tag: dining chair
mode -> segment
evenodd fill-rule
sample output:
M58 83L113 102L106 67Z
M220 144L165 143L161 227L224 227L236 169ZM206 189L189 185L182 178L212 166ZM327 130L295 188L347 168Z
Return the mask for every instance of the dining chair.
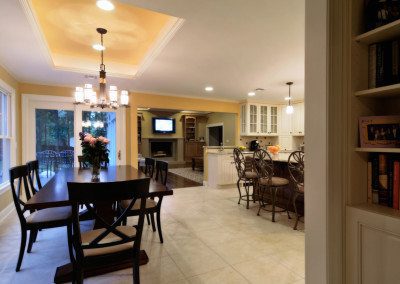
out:
M150 214L152 229L154 233L156 230L154 216L156 213L157 223L157 227L159 238L161 243L163 243L163 238L161 226L161 206L163 198L162 196L156 200L153 198L148 198L146 201L146 215L149 216ZM162 161L156 161L156 171L155 182L161 182L165 187L167 183L168 173L168 162ZM139 210L139 204L135 204L128 214L127 216L136 216L140 213ZM129 204L130 200L126 200L121 202L121 206L124 210ZM123 223L126 224L126 218ZM150 183L150 187L153 185Z
M146 157L145 160L145 174L151 178L153 178L154 171L155 167L155 159L149 158Z
M71 222L71 208L68 206L42 209L35 211L29 211L30 212L29 216L25 216L27 211L24 207L25 203L23 200L28 200L32 197L28 182L29 171L28 170L28 166L22 165L23 166L12 167L9 171L11 189L13 200L21 226L21 237L20 250L16 268L16 272L20 270L26 245L27 232L30 232L27 252L30 253L34 242L36 241L38 231L44 229L67 226L67 232L70 257L72 257L71 234L72 225Z
M42 187L42 186L39 174L39 162L38 160L35 160L31 161L26 164L28 168L28 179L30 186L31 190L35 193L39 191Z
M297 231L297 227L300 216L298 212L296 201L299 196L301 196L304 198L304 151L295 151L290 154L288 161L288 169L290 174L290 178L293 184L293 194L292 201L296 216L296 220L293 229Z
M272 212L272 222L275 222L275 214L278 212L287 212L289 218L288 206L286 203L286 208L277 211L276 209L277 197L278 193L283 192L289 184L289 180L285 178L277 177L274 176L274 168L273 161L271 157L267 151L263 149L257 149L253 155L256 167L258 182L258 189L259 209L256 215L260 215L261 209ZM272 209L270 211L267 207L267 205L272 205Z
M237 185L239 196L238 205L241 200L246 201L246 208L249 209L249 205L250 201L255 202L254 195L254 187L257 180L257 174L255 170L254 171L253 161L252 157L247 157L245 158L242 152L239 148L234 148L233 153L234 161L238 176ZM245 190L245 194L242 194L240 183L243 182L243 186ZM251 185L253 188L253 193L250 194L250 189ZM251 194L251 199L250 197Z
M74 275L74 281L78 283L83 283L84 272L91 264L106 257L110 262L113 259L119 259L123 255L131 255L133 263L133 283L140 283L139 266L140 249L144 219L146 201L149 191L149 178L136 180L113 182L91 183L82 183L68 182L68 188L69 198L72 205L72 215L73 233L72 237L73 249L75 253L75 257L72 262ZM101 210L96 210L96 204L114 203L122 200L129 200L129 204L117 218L110 221ZM79 205L84 204L89 211L102 228L95 229L84 232L80 230L80 222ZM126 226L120 225L136 202L138 205L139 216L137 224L133 226Z
M78 157L79 169L84 169L89 168L89 164L87 163L82 155L79 155Z

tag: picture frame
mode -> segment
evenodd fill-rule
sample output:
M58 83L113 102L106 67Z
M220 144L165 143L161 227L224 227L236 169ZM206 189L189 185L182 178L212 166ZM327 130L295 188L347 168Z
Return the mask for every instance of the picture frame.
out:
M368 116L359 118L359 125L360 147L365 148L395 148L400 147L400 116L397 116Z

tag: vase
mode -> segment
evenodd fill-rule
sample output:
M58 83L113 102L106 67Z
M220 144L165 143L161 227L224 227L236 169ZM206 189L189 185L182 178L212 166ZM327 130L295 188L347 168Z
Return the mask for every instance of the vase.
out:
M97 182L100 181L100 158L98 157L94 157L92 160L92 177L91 181L93 182Z

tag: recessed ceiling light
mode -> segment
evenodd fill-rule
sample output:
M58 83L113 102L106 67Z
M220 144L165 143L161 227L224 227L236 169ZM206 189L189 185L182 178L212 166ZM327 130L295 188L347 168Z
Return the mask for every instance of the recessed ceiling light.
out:
M210 92L211 92L215 89L211 86L207 86L206 88L205 86L205 91Z
M98 51L102 51L106 49L104 45L100 44L95 44L91 46L94 47L92 48Z
M291 100L291 97L286 97L284 98L286 101Z
M249 91L248 96L255 96L255 92L250 92Z
M115 6L114 5L111 1L107 0L98 0L96 3L97 6L101 9L108 11L114 10Z

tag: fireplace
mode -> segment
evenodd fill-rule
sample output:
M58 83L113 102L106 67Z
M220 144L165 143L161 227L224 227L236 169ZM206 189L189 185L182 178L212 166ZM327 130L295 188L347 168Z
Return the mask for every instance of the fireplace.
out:
M151 157L158 158L169 157L173 157L174 155L174 148L173 150L174 141L170 140L150 140L150 151Z

